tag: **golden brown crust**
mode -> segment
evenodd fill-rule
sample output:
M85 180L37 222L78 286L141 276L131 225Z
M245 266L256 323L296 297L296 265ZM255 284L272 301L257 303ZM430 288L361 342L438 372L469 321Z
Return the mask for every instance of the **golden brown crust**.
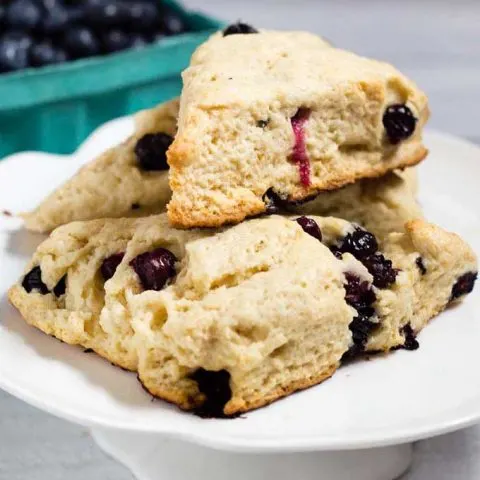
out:
M210 227L219 227L223 225L239 223L249 217L265 213L267 207L260 196L248 203L242 200L232 208L223 208L221 212L213 212L208 208L188 208L172 199L167 207L168 217L171 224L177 228ZM427 156L428 150L419 142L406 144L405 147L413 150L407 155L402 155L403 149L399 148L398 152L386 163L375 165L368 171L356 176L348 176L338 177L333 181L306 189L300 189L287 200L295 202L304 200L318 193L334 190L353 183L362 178L378 178L397 168L407 168L418 164ZM174 161L175 151L169 150L169 162Z
M113 365L128 371L136 371L136 365L127 359L117 355L113 355L113 353L102 346L101 342L92 342L85 336L72 334L72 330L63 330L55 323L46 321L42 321L42 316L46 316L46 312L40 308L38 309L32 308L32 304L27 298L28 295L20 285L15 285L8 290L8 298L11 305L17 309L28 324L44 333L57 339L66 344L80 346L86 349L90 349Z
M254 397L248 401L238 398L232 398L226 405L224 409L225 416L232 416L264 407L274 402L295 392L315 386L331 377L337 369L339 365L332 365L313 377L296 380L285 385L281 385L267 395ZM153 396L159 398L177 406L183 410L192 411L201 406L203 395L191 396L180 390L167 388L155 385L147 385L139 375L138 379L145 390Z

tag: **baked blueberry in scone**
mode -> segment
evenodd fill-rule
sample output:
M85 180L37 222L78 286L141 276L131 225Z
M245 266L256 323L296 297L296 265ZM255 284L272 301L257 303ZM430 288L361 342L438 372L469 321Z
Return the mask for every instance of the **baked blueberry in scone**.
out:
M109 217L136 217L163 212L170 197L165 159L165 149L176 130L176 121L178 113L178 100L174 100L142 112L136 116L136 131L130 140L109 150L84 167L74 176L50 195L33 211L24 215L26 228L33 230L45 232L72 221ZM267 214L290 212L338 216L361 224L380 236L391 231L402 231L405 221L423 217L416 201L415 176L414 169L407 169L403 173L396 171L377 179L365 179L337 190L316 195L314 201L290 202L287 194L277 193L274 188L269 188L262 197Z
M82 168L69 180L44 199L36 209L23 215L26 227L31 230L45 232L72 221L93 219L106 217L141 216L163 211L171 196L168 184L168 165L166 159L166 152L170 145L176 132L176 123L178 111L178 100L172 100L152 109L141 112L135 117L135 133L123 143L108 150Z
M440 311L472 290L477 270L475 255L462 239L420 219L406 223L405 232L393 233L380 241L370 232L346 220L320 216L266 217L221 230L176 230L170 227L165 214L138 219L111 219L72 223L55 230L35 253L23 276L8 295L28 323L66 342L91 349L124 368L137 371L143 386L152 394L205 416L228 416L260 407L292 392L318 383L332 375L341 363L365 352L417 347L415 335ZM417 265L421 257L425 273Z
M365 58L330 46L318 36L303 32L262 31L252 34L214 35L193 54L189 68L183 72L183 84L177 134L167 153L170 170L170 185L173 193L168 208L169 219L176 227L213 226L239 222L248 217L272 210L271 192L284 201L295 202L305 200L322 191L334 190L363 178L379 177L397 168L411 166L421 161L427 152L422 142L422 129L429 115L426 96L409 80L390 65Z

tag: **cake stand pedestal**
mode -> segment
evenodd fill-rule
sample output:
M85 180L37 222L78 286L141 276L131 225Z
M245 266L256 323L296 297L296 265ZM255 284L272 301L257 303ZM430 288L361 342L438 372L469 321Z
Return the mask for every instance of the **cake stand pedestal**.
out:
M217 450L158 435L141 433L126 433L119 431L94 428L91 433L97 444L108 454L128 468L138 480L264 480L348 480L353 477L357 480L392 480L397 478L408 469L412 458L412 444L407 444L378 448L346 451L279 453L264 453L260 451L253 453L243 453Z

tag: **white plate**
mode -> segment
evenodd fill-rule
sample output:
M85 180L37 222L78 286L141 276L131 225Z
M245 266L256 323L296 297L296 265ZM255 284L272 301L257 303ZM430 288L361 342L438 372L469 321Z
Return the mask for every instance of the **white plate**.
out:
M3 216L0 220L0 387L22 399L54 414L91 427L103 427L139 432L153 432L220 448L241 451L275 451L334 450L371 447L405 442L452 430L480 420L480 329L478 289L462 304L443 313L419 337L421 348L415 352L401 351L341 368L330 381L235 420L202 420L159 401L153 401L141 388L134 375L115 368L93 354L84 353L82 349L65 345L26 325L6 300L6 290L18 278L35 247L45 237L24 232L20 220ZM425 138L432 155L420 168L421 201L430 219L462 235L480 252L480 228L479 207L480 149L461 140L431 131ZM133 126L128 118L103 126L71 157L52 156L36 153L23 153L0 162L0 208L15 212L32 208L49 191L94 154L128 134Z

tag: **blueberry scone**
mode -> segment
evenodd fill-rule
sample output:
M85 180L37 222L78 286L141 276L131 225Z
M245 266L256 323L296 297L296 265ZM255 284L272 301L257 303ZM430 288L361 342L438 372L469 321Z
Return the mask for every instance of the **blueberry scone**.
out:
M168 184L165 156L165 150L175 133L179 103L176 99L137 114L135 134L129 140L109 150L80 170L77 174L49 196L33 211L24 215L26 227L32 230L45 232L72 221L109 217L137 217L163 212L171 194ZM408 220L423 217L415 199L415 170L411 168L402 173L397 171L376 179L366 179L331 192L323 192L313 200L305 203L290 202L270 189L264 197L267 204L266 212L291 212L338 216L361 224L378 235L392 231L402 231L404 223ZM152 168L158 160L158 169Z
M409 80L391 66L328 46L320 37L304 32L250 31L228 31L216 34L193 54L190 66L183 74L183 87L178 123L178 132L167 154L170 171L170 184L173 194L168 207L169 220L177 227L212 226L241 222L244 218L265 212L268 207L268 191L289 201L302 201L321 191L333 190L363 178L378 177L397 168L415 165L426 156L427 151L422 142L422 128L429 115L426 96Z
M140 216L163 211L171 195L168 183L168 165L166 161L166 151L170 145L176 132L176 123L178 112L178 100L172 100L152 109L139 113L135 119L135 133L127 141L107 151L78 171L73 177L47 197L34 211L23 215L26 227L33 231L48 232L61 225L74 221L107 217Z
M332 375L341 363L366 351L384 351L404 347L410 349L417 347L415 336L440 310L472 290L477 271L476 258L469 246L460 238L420 219L408 222L403 232L390 234L380 245L374 235L353 223L333 217L303 216L289 218L275 215L246 222L226 230L176 230L170 227L165 214L139 219L113 219L76 222L59 228L39 247L21 280L9 291L9 297L28 323L69 343L91 348L119 366L136 371L144 387L156 396L206 416L232 415L265 405L292 392L318 383Z

